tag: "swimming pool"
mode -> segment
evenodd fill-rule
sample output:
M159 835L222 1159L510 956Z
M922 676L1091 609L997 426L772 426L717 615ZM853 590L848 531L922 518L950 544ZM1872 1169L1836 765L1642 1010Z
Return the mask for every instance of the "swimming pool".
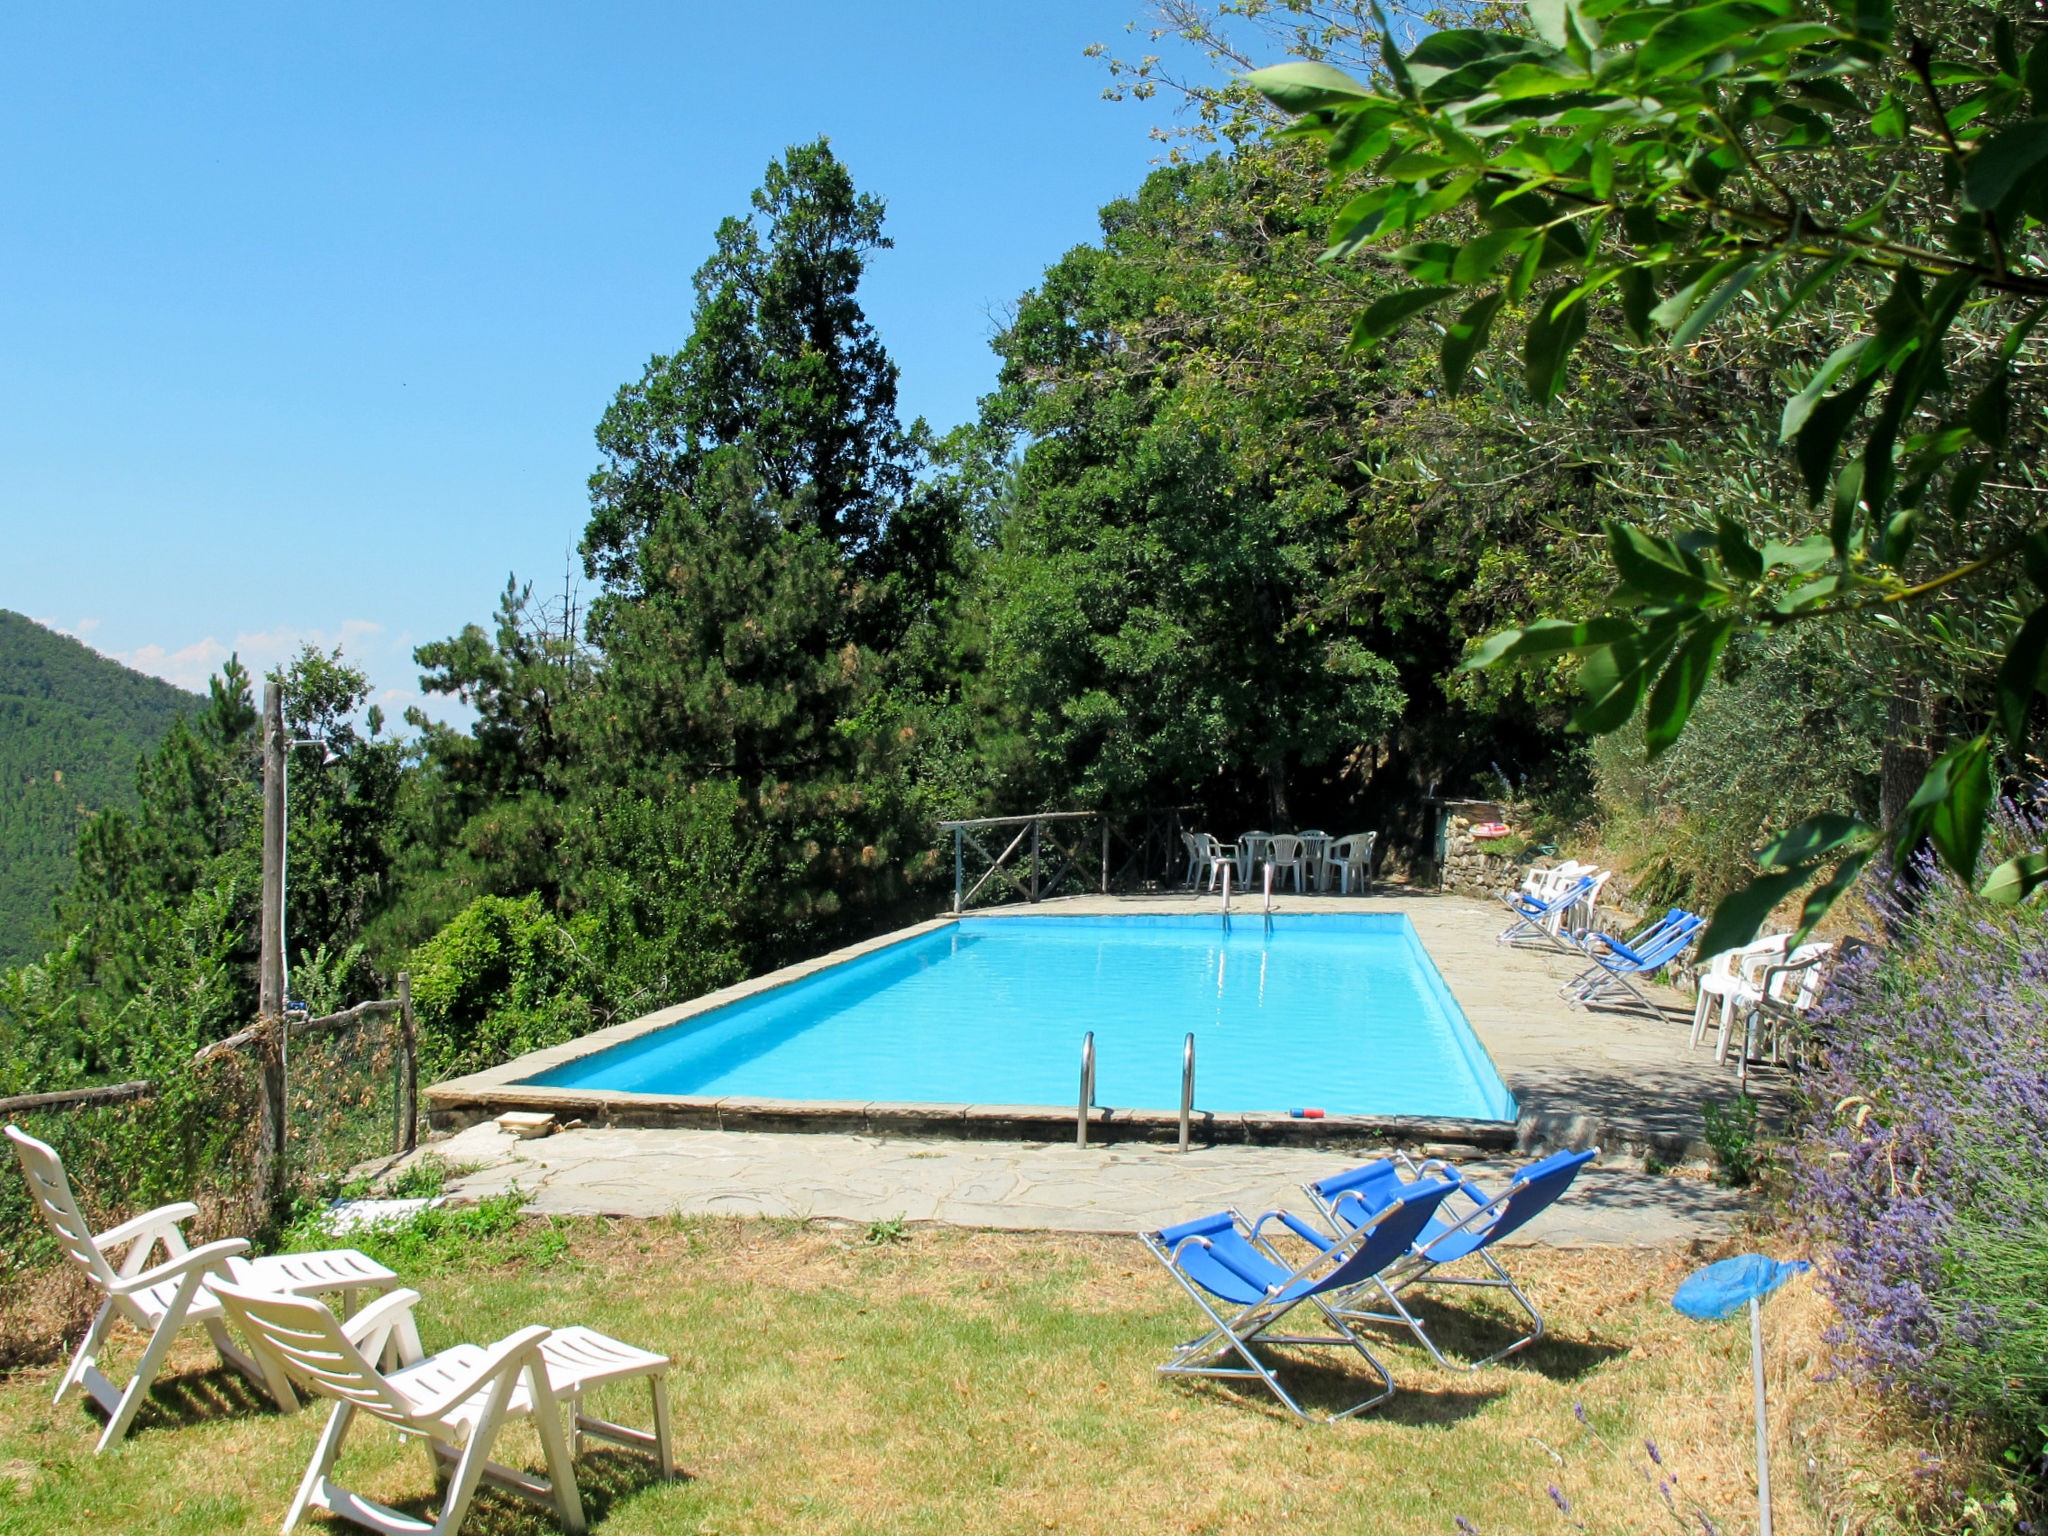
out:
M1513 1121L1517 1106L1404 914L1356 913L1237 918L1226 931L1216 916L973 916L518 1080L525 1085L668 1095L741 1095L775 1099L1062 1105L1074 1103L1083 1033L1095 1032L1098 1104L1160 1111L1178 1107L1183 1035L1197 1036L1197 1108L1212 1113L1281 1113L1314 1106L1329 1113Z

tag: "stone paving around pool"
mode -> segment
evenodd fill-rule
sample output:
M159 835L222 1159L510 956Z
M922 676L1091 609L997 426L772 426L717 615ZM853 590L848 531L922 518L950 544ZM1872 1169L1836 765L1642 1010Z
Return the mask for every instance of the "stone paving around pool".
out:
M1304 1204L1299 1186L1375 1154L1331 1147L1203 1145L1186 1154L1138 1142L1105 1147L890 1134L890 1126L774 1131L738 1115L711 1121L720 1128L590 1126L523 1143L486 1120L424 1149L472 1169L450 1185L460 1198L525 1189L540 1213L651 1217L675 1213L798 1216L862 1223L894 1218L993 1228L1131 1232L1233 1204L1251 1211ZM1502 1181L1519 1160L1547 1148L1601 1146L1606 1155L1577 1182L1566 1201L1526 1229L1528 1240L1561 1246L1659 1246L1716 1241L1734 1231L1742 1199L1705 1181L1701 1105L1737 1092L1735 1072L1689 1044L1690 1000L1667 988L1650 989L1666 1015L1569 1008L1556 991L1580 966L1563 952L1496 945L1506 912L1496 903L1397 888L1369 898L1277 896L1276 912L1396 911L1407 915L1520 1105L1519 1156L1492 1155L1462 1164L1481 1181ZM1216 912L1216 898L1178 895L1086 897L995 911L1029 922L1032 913ZM1778 1075L1753 1072L1749 1088L1774 1116L1781 1102ZM1684 1177L1644 1171L1644 1159L1688 1166ZM1257 904L1238 899L1235 922L1258 922Z
M473 1199L517 1188L531 1195L534 1213L649 1218L675 1214L814 1218L861 1224L895 1218L979 1228L1129 1233L1234 1205L1253 1214L1272 1208L1311 1210L1300 1186L1361 1161L1361 1155L1322 1149L1210 1147L1183 1153L1140 1146L1078 1147L801 1133L592 1128L523 1141L487 1122L431 1144L423 1151L470 1169L447 1186L458 1198ZM1647 1175L1634 1166L1596 1164L1583 1172L1565 1199L1516 1235L1518 1241L1563 1247L1709 1245L1735 1232L1744 1204L1740 1196L1697 1177ZM1493 1189L1505 1184L1515 1159L1462 1162L1462 1171Z

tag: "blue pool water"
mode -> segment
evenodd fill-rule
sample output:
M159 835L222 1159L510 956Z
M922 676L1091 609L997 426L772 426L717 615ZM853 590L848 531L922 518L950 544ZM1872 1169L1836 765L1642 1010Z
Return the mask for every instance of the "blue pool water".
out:
M1421 1115L1490 1120L1514 1119L1516 1105L1404 915L1337 914L1236 918L1226 933L1218 917L972 917L529 1078L530 1084L675 1094L955 1103L1066 1105L1076 1101L1082 1034L1096 1032L1097 1103L1120 1108L1177 1109L1184 1034L1197 1036L1197 1109L1221 1113L1320 1108L1331 1114Z

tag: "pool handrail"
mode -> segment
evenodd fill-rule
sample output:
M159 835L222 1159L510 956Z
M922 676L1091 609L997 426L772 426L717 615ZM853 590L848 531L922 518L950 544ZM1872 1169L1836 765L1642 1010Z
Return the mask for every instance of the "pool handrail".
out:
M1180 1107L1178 1151L1186 1154L1190 1145L1190 1123L1192 1111L1195 1068L1195 1037L1192 1031L1186 1035L1184 1047L1183 1076Z
M1077 1147L1087 1146L1088 1113L1095 1098L1095 1059L1094 1032L1090 1030L1084 1034L1077 1120Z

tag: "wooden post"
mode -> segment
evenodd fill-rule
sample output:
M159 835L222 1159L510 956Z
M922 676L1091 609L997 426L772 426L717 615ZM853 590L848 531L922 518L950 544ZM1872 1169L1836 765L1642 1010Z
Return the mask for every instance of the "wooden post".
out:
M964 867L963 856L963 830L957 826L954 830L955 876L955 895L952 909L955 915L960 915L963 905Z
M399 1004L400 1058L397 1092L399 1122L394 1151L400 1153L410 1152L417 1147L417 1100L418 1086L416 1029L411 997L410 973L402 971L397 975L397 995Z
M286 749L281 687L273 681L265 684L262 723L263 800L258 1033L254 1043L260 1078L257 1166L257 1189L261 1218L266 1222L274 1211L281 1189L287 1117L284 1051L284 967L282 915L285 840L284 761Z
M1032 866L1030 890L1030 902L1035 903L1039 900L1040 859L1040 834L1043 823L1035 817L1031 825L1031 854Z
M1101 880L1101 893L1108 894L1109 886L1110 827L1108 813L1104 811L1102 831Z

